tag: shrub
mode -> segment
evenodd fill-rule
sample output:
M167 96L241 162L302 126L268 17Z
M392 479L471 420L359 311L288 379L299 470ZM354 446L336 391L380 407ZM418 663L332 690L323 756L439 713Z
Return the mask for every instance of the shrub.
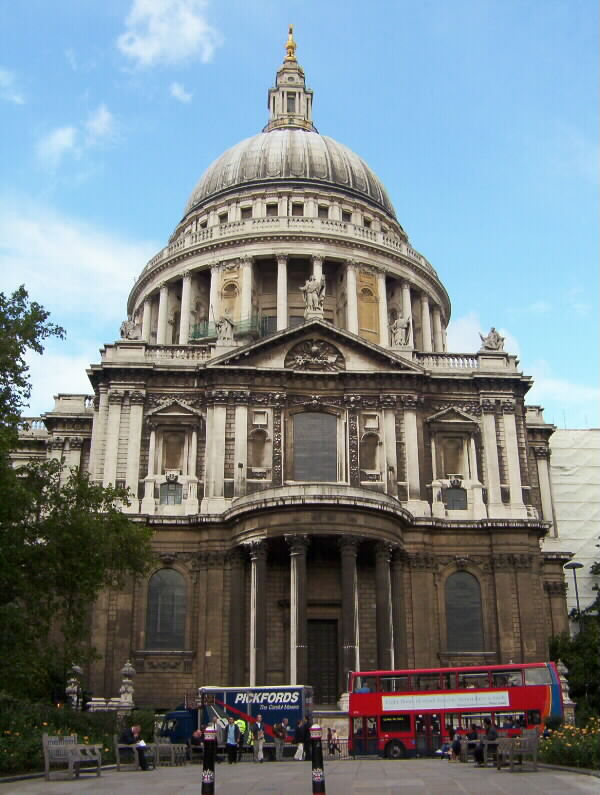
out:
M540 760L547 763L592 769L597 769L600 765L600 719L593 716L585 727L581 728L569 725L562 726L556 730L550 732L547 738L542 739L540 749Z
M119 734L122 728L115 712L96 712L92 713L73 711L69 707L59 708L49 705L16 700L0 693L0 773L9 774L43 769L42 735L45 732L51 735L66 735L77 734L79 741L84 744L97 744L102 746L102 761L109 764L115 761L113 739L115 734ZM131 717L127 718L127 722L140 723L143 727L147 741L153 741L153 711L138 711Z

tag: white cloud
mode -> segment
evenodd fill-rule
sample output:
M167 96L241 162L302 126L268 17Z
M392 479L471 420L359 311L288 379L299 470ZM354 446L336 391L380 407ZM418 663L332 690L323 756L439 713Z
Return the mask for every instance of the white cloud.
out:
M126 31L117 38L117 45L122 53L133 60L137 66L146 67L159 63L175 64L194 59L198 59L205 63L211 60L217 47L221 45L223 40L221 34L208 23L205 14L207 0L133 0L133 4L125 21Z
M101 139L106 139L112 135L114 128L114 117L105 104L103 104L90 114L85 124L85 128L88 135L88 140L90 144L98 142Z
M52 168L56 168L67 153L73 152L77 152L76 144L78 136L78 132L76 128L72 126L65 126L54 130L42 138L38 143L36 148L37 156L43 164Z
M16 87L16 77L14 73L6 69L0 68L0 98L6 101L16 104L24 104L25 100L22 94Z
M183 103L189 103L192 98L192 94L186 91L183 85L177 82L173 82L170 86L170 92L171 96Z

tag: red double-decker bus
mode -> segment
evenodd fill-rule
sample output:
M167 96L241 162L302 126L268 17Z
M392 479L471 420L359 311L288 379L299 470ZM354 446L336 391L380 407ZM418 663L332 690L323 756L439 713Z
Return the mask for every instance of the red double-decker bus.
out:
M554 662L488 666L384 671L350 672L348 684L350 725L349 730L349 751L357 755L374 754L396 759L412 756L433 755L446 742L450 742L453 733L464 734L473 723L483 732L483 719L490 717L501 735L519 734L523 728L541 728L549 716L562 718L562 696L559 678Z

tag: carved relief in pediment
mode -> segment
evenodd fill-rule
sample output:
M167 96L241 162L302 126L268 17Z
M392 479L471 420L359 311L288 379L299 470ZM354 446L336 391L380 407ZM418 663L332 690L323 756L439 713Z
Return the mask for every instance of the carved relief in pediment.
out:
M286 356L284 366L289 369L315 371L338 371L345 370L345 359L339 350L331 344L323 340L315 339L301 341L302 342L292 347Z

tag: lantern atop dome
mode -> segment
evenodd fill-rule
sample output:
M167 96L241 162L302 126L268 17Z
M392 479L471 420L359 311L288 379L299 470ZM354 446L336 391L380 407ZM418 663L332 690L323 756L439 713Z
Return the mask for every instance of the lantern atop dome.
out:
M285 45L286 55L282 64L277 73L275 86L269 89L268 98L268 106L270 114L269 121L263 132L284 128L298 128L317 132L312 122L312 112L313 90L306 88L304 72L296 58L296 43L293 37L293 25L289 25L288 38Z

